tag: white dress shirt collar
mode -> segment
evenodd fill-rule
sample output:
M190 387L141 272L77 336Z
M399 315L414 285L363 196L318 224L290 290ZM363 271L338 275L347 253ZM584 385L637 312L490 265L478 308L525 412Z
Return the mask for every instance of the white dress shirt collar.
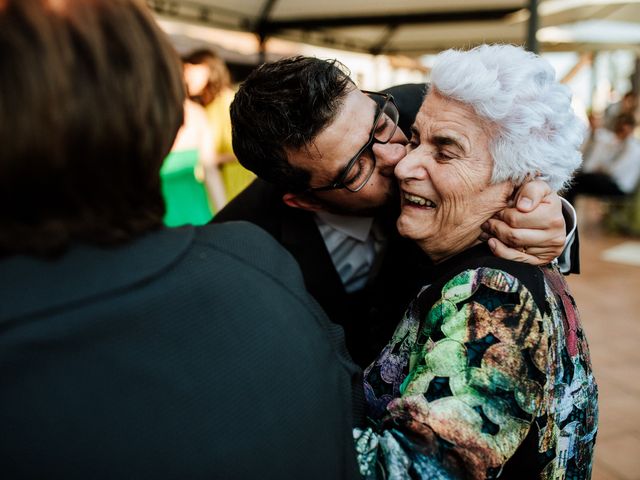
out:
M364 217L344 215L335 214L323 211L316 212L316 216L321 220L321 222L328 225L334 229L339 231L361 242L365 242L369 236L373 225L374 219L373 217Z

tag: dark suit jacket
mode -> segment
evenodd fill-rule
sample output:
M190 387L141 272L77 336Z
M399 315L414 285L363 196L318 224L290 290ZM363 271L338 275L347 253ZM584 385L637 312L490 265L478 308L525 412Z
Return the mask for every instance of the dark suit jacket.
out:
M361 392L360 370L348 360L340 328L332 324L305 290L296 262L268 235L254 226L239 223L198 228L189 227L157 231L121 247L106 249L78 245L54 262L19 256L0 261L0 470L2 478L63 479L314 479L358 478L352 439L352 387Z
M314 219L313 213L286 206L281 200L283 192L271 184L257 179L214 217L214 222L241 220L252 222L268 232L295 257L301 267L307 289L320 304L332 320L344 328L348 349L356 363L364 367L377 357L380 351L387 343L410 301L425 282L424 274L430 262L414 243L399 236L395 228L396 211L391 213L385 223L389 238L386 251L379 255L379 265L374 266L374 272L368 286L362 291L351 295L346 292L331 259Z

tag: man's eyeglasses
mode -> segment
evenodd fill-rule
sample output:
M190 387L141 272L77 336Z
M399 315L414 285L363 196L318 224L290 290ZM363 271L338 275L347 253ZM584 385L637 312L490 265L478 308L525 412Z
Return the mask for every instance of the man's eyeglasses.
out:
M375 143L386 144L393 138L397 128L399 117L399 112L392 95L388 94L363 90L362 92L374 100L378 105L369 138L367 142L346 165L342 171L331 184L320 187L310 188L306 191L326 191L345 188L352 192L357 192L363 188L371 177L375 169L376 159L372 147Z

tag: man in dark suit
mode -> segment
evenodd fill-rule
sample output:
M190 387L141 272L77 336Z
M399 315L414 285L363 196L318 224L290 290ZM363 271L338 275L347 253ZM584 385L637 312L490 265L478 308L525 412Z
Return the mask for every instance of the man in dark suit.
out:
M0 329L0 477L4 479L154 479L359 479L351 428L358 423L362 386L360 369L348 359L340 328L330 321L306 290L296 261L268 234L247 222L175 229L162 228L164 206L158 172L182 122L184 95L182 70L176 53L141 0L5 0L0 3L0 117L13 119L0 129Z
M358 364L366 366L387 342L409 301L428 280L429 263L413 244L399 237L395 229L398 205L394 167L404 156L407 139L399 125L409 129L424 93L424 85L407 86L400 92L401 102L410 112L404 116L388 94L359 91L337 63L310 58L297 57L262 66L250 75L241 87L231 108L235 153L242 164L260 177L214 218L215 223L241 219L257 224L273 235L299 262L309 291L323 307L333 321L344 327L349 351ZM495 239L490 242L496 253L508 258L544 264L559 255L566 239L559 198L542 182L532 182L524 186L517 199L523 214L514 208L504 212L501 219L492 219L490 227L497 236L517 247L526 247L525 251L510 248Z

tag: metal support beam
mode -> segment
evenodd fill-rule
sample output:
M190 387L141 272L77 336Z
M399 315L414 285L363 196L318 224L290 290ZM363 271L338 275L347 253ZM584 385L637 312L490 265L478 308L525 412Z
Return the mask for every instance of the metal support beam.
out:
M261 12L256 22L256 30L263 24L267 22L271 13L277 2L277 0L266 0L265 4L264 4Z
M502 8L504 9L481 10L468 10L460 11L420 13L391 15L344 17L305 18L273 21L266 22L265 26L270 34L287 29L297 29L308 30L326 28L339 28L363 26L408 25L448 23L457 22L469 22L499 20L521 9L519 8Z
M636 53L635 63L634 67L634 71L631 76L630 81L631 79L631 88L636 94L640 93L640 54Z
M265 27L268 23L270 15L278 0L266 0L255 24L253 29L258 38L259 44L259 63L262 64L266 62L266 44L268 33Z
M220 28L239 29L249 29L249 20L244 16L235 11L211 5L201 1L187 0L147 0L148 6L157 13L185 21L202 23Z
M593 51L593 55L590 74L590 93L589 104L588 106L593 114L595 99L596 101L597 87L597 67L598 51L594 52Z
M377 44L370 48L370 54L377 55L382 54L385 48L391 40L398 28L398 25L391 25L387 27L387 28L381 39L379 40Z
M539 53L539 47L537 39L537 33L539 25L538 0L529 0L529 11L530 13L528 23L528 32L526 45L526 49L534 53Z

